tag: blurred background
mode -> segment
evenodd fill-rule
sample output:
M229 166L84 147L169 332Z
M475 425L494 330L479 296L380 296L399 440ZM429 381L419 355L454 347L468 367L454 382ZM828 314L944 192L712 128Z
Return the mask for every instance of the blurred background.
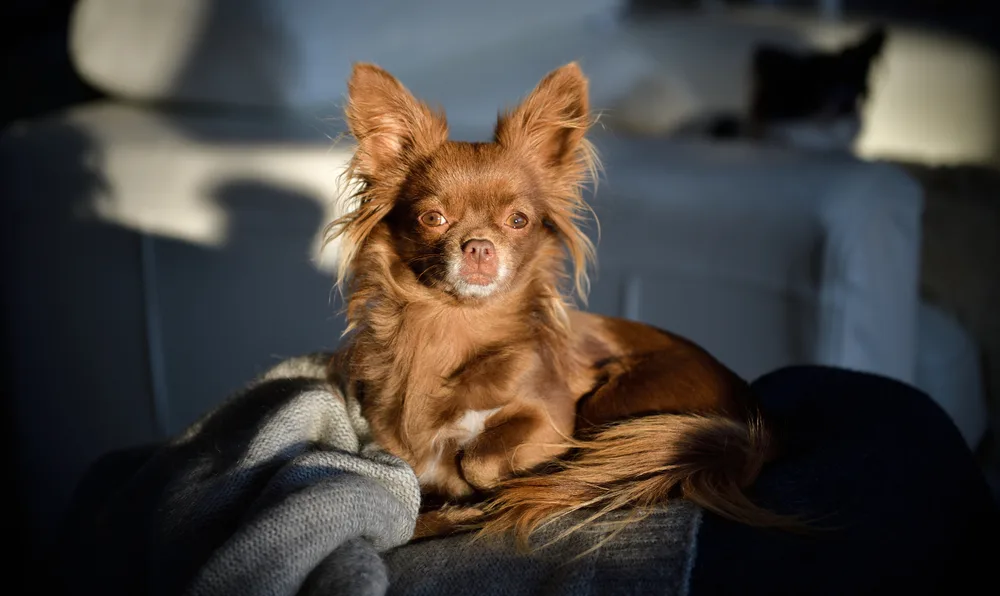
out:
M593 137L606 168L592 202L603 225L591 309L638 319L690 336L750 380L782 366L809 363L848 367L896 378L922 388L950 415L991 481L1000 479L995 431L1000 415L1000 5L994 0L506 0L368 0L8 0L1 6L0 197L2 208L3 449L11 536L28 563L51 538L84 471L101 453L170 437L280 358L336 346L343 325L332 283L335 246L319 251L322 228L336 213L339 175L351 150L340 114L352 61L373 61L390 70L419 97L446 108L454 139L489 140L498 109L515 104L548 70L577 59L591 80L592 103L599 118ZM884 43L865 43L878 24L885 25Z

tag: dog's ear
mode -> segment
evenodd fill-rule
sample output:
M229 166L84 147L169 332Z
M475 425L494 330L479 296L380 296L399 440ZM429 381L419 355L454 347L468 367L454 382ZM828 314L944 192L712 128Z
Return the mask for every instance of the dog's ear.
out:
M523 151L542 164L546 180L546 199L550 206L545 223L558 233L572 262L575 287L580 298L585 299L589 285L586 266L594 260L595 247L581 226L592 213L582 196L582 186L593 177L598 164L596 154L585 136L590 124L587 80L576 63L570 63L549 73L517 108L499 117L494 140L502 146L518 151Z
M383 174L390 175L413 158L433 151L447 139L448 130L445 118L417 100L398 80L385 70L373 64L356 63L348 85L348 102L345 112L350 131L358 143L354 164L355 174L369 182Z
M534 153L547 166L558 169L575 168L587 159L589 150L585 145L584 137L590 124L589 115L588 82L577 63L571 63L550 72L518 107L499 118L495 133L495 141L504 146L520 146Z
M390 211L396 199L396 185L401 184L414 160L430 153L447 140L448 129L445 118L414 98L406 88L388 72L374 64L356 63L348 84L348 100L345 113L349 129L358 144L345 175L347 180L358 185L351 192L342 196L345 213L327 226L325 243L339 242L337 285L342 289L354 266L354 261L377 225Z

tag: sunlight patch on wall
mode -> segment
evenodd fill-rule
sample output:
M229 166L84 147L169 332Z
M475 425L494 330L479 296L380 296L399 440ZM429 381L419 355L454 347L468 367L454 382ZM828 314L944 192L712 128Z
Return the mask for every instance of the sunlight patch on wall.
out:
M985 47L960 37L914 27L891 25L889 39L881 61L874 67L871 81L873 94L865 113L866 126L856 146L858 154L865 158L894 159L940 164L957 163L1000 164L1000 56ZM807 40L819 47L834 48L854 40L864 24L853 22L841 25L806 21L802 26Z

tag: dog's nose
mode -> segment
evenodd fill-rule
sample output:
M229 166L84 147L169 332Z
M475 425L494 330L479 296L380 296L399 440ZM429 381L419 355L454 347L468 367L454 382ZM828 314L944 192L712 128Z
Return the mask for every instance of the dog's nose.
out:
M476 239L467 241L463 246L463 251L466 258L479 262L485 262L490 260L494 257L496 252L494 244L488 240Z

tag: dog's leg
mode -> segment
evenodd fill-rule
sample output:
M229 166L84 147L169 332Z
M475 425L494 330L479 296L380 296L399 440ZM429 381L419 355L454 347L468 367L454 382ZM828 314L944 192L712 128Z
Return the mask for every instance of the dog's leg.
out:
M484 432L465 448L460 464L465 480L479 490L488 491L500 482L516 473L528 470L554 459L569 449L565 439L571 436L573 429L573 413L571 409L566 412L560 412L536 402L516 402L503 408L488 419Z
M446 505L440 508L422 513L418 516L412 540L445 536L464 531L468 525L473 525L483 517L483 511L473 506L451 505Z
M433 449L418 458L419 464L413 468L425 492L442 496L452 500L465 498L471 496L476 490L463 479L458 462L459 448L454 439L444 439L435 444L432 440Z
M668 349L624 357L605 364L602 371L603 382L579 401L576 427L578 432L638 416L650 414L688 414L723 415L743 419L745 406L751 401L746 383L713 360L694 350Z

